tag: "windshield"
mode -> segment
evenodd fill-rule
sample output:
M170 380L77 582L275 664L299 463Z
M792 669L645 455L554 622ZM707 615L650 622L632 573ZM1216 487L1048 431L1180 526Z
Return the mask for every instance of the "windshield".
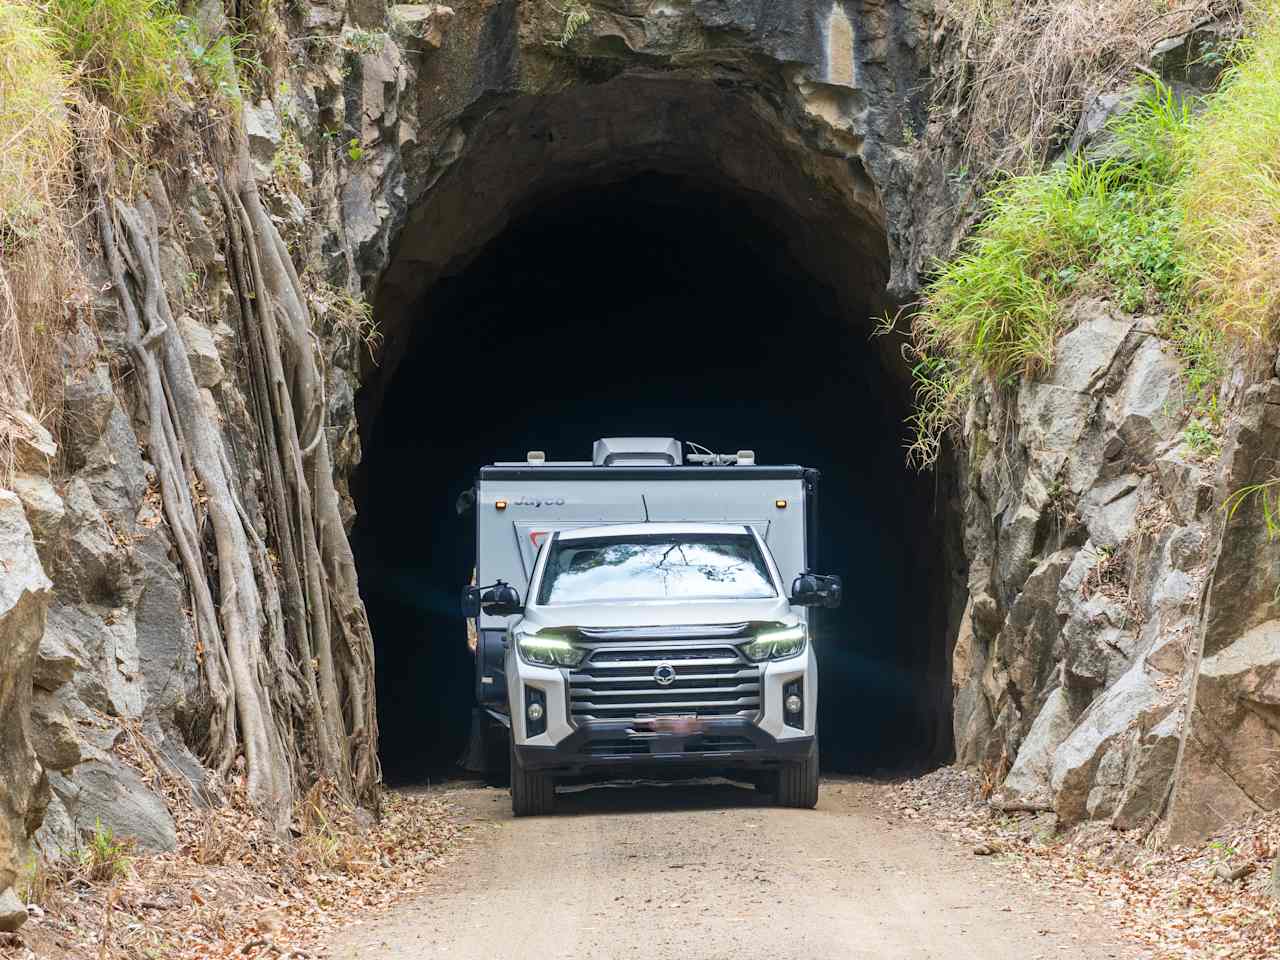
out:
M755 538L748 534L707 534L703 533L605 537L556 540L551 544L538 595L539 605L620 600L709 599L758 599L778 596Z

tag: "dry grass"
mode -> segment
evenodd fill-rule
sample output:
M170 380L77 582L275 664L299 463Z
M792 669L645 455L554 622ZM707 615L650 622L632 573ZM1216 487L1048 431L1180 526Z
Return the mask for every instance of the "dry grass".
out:
M56 35L37 20L37 8L20 0L0 0L0 249L8 251L39 236L51 212L58 207L70 188L69 161L73 143L69 109L71 94L71 73L59 56Z
M1280 108L1280 1L1265 0L1251 12L1251 30L1194 133L1191 168L1182 198L1185 211L1183 237L1191 256L1191 266L1206 315L1202 322L1254 342L1269 342L1280 329Z
M72 199L74 135L71 117L72 73L60 56L56 33L41 22L39 7L21 0L0 0L0 484L12 471L15 439L30 429L22 421L23 410L50 424L56 417L61 383L56 342L65 314L64 304L74 288L74 253L65 226L65 210Z
M985 170L1021 173L1036 169L1066 142L1091 97L1130 81L1135 65L1144 63L1153 44L1184 32L1211 13L1233 7L1233 0L1192 0L1184 3L1154 0L948 0L941 7L955 53L939 80L936 109L955 110L963 116L963 141L974 164Z

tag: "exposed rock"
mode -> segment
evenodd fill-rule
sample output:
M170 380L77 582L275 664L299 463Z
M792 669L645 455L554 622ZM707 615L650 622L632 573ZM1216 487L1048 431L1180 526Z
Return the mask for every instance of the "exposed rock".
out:
M35 687L50 691L55 690L72 679L76 671L85 663L85 656L82 648L67 633L54 629L46 629L40 641L33 677Z
M173 850L177 840L175 825L165 805L133 769L108 752L96 752L96 756L75 766L73 779L59 773L50 773L49 778L53 790L65 807L77 836L82 839L93 834L99 823L117 838L133 837L140 849L156 851Z
M1080 500L1078 510L1093 543L1104 550L1114 551L1132 535L1136 524L1139 501L1138 490L1140 479L1137 475L1127 474L1114 479L1101 482L1090 488Z
M1263 622L1213 657L1206 657L1200 665L1194 708L1191 713L1183 767L1171 816L1174 837L1185 838L1201 835L1232 819L1261 810L1280 808L1280 785L1270 767L1280 752L1280 620Z
M105 431L108 420L117 402L111 380L110 369L106 363L98 362L85 369L73 371L64 384L64 417L67 427L64 435L67 454L75 469L83 464L93 446L99 441Z
M428 48L438 49L443 41L445 24L455 15L452 7L438 4L397 4L389 7L388 12L390 26L394 33Z
M10 422L6 425L12 446L12 453L15 472L45 476L49 474L51 463L57 452L57 448L49 431L35 418L24 410L6 410L6 415Z
M40 563L21 503L14 493L0 489L0 757L4 758L0 766L0 916L14 928L22 922L13 906L11 887L27 860L29 838L39 826L48 797L48 786L31 743L30 722L33 672L37 650L43 630L51 584Z
M1058 687L1049 695L1017 752L1016 759L1005 780L998 802L1001 806L1049 810L1053 808L1050 790L1051 766L1055 752L1070 733L1074 725L1069 699L1064 688Z
M271 178L273 160L282 142L283 134L279 116L271 100L261 100L253 103L245 102L243 110L243 122L249 143L250 153L257 178L265 182Z
M1129 747L1127 761L1118 796L1115 801L1112 821L1119 829L1133 829L1161 815L1170 791L1181 739L1182 716L1174 710L1150 730L1137 736L1137 742Z
M47 770L66 771L75 766L82 759L81 748L74 724L60 703L47 692L37 690L34 696L31 718L33 747L40 762Z
M12 932L17 930L28 920L28 913L26 907L18 898L12 888L5 888L0 893L0 932Z
M12 481L12 489L21 501L43 563L47 563L50 558L49 550L59 534L61 525L65 515L65 507L51 480L42 475L30 474L17 474Z
M1125 760L1132 747L1125 740L1151 724L1162 711L1162 694L1151 681L1143 664L1138 663L1095 700L1078 724L1054 753L1050 776L1054 808L1061 820L1073 822L1096 816L1110 817L1124 784L1123 775Z
M1181 426L1182 368L1169 346L1152 334L1144 337L1130 363L1123 385L1115 396L1110 413L1116 424L1115 432L1125 445L1126 458L1130 463L1146 464L1153 458L1156 448L1175 435Z
M201 387L213 387L221 381L224 375L223 367L213 335L211 331L188 316L184 315L178 318L178 325L197 384Z

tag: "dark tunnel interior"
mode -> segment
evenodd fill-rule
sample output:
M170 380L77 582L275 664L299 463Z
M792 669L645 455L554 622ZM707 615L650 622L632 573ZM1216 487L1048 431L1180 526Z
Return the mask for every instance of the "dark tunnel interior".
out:
M950 748L943 615L939 609L942 546L933 478L911 474L902 455L907 391L884 367L886 352L869 340L871 305L855 316L784 250L773 227L743 197L678 177L648 174L541 200L471 260L431 288L414 314L413 334L373 422L363 424L364 461L355 486L358 514L353 540L375 641L382 759L388 783L420 782L449 774L467 744L475 673L457 598L473 566L474 515L458 518L453 504L483 463L523 459L528 449L546 450L549 459L589 460L592 441L603 436L674 436L724 451L752 448L761 463L799 463L822 471L819 570L845 577L845 606L821 613L815 640L820 665L822 764L829 771L866 772L902 769L945 758Z

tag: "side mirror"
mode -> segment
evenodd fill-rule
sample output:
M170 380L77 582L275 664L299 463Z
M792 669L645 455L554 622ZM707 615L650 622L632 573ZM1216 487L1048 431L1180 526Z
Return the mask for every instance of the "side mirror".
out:
M461 606L464 617L473 618L479 616L481 611L496 616L508 616L521 613L522 605L518 592L510 585L501 580L488 587L467 586L462 591Z
M790 603L795 606L819 606L827 608L835 608L840 606L842 601L842 582L839 576L825 576L809 573L798 575L793 582Z

